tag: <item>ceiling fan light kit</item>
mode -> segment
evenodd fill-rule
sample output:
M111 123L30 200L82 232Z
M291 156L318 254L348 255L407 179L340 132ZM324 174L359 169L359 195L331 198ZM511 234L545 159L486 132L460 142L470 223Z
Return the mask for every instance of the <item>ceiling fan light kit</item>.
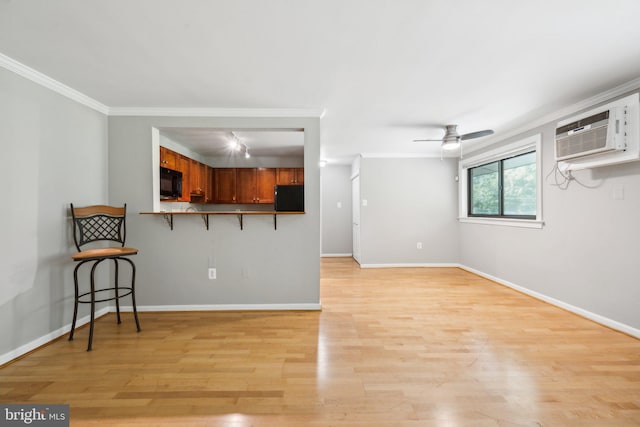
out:
M456 141L443 141L442 144L442 149L448 151L452 151L458 149L460 146L461 145L459 141L455 140Z

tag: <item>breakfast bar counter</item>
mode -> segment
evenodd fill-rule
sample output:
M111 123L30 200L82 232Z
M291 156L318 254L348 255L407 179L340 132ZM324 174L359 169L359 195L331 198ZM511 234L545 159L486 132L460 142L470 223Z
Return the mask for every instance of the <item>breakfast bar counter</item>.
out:
M305 214L305 212L299 211L261 211L236 210L232 211L170 211L148 212L140 212L141 215L163 215L167 222L171 230L173 230L174 224L174 216L185 216L200 215L204 222L207 230L209 230L209 215L237 215L240 226L240 229L243 230L243 220L245 215L273 215L274 225L274 229L277 229L277 215L298 215Z

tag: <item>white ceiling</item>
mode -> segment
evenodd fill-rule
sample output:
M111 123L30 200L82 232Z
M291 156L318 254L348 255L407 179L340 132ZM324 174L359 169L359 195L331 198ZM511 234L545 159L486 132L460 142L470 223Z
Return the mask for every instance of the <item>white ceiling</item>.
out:
M439 155L439 143L412 143L413 138L441 138L444 124L458 124L460 134L490 128L496 131L492 141L531 120L640 76L640 0L541 0L533 1L493 0L178 0L0 0L0 52L110 107L306 109L325 110L321 123L321 156L331 161L348 161L359 153L378 155Z
M168 128L159 128L160 133L177 143L186 147L206 157L227 157L232 150L230 143L234 141L244 145L249 152L251 156L258 157L262 156L287 157L304 157L304 133L302 129L239 130L235 129L195 128L174 127Z

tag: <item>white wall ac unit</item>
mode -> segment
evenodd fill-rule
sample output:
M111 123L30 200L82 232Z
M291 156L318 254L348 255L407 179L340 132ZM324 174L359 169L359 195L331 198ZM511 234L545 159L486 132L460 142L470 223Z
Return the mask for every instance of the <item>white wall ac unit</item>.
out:
M627 148L626 137L626 123L625 118L626 106L610 106L606 108L595 112L590 112L588 116L577 117L568 119L569 123L563 125L559 123L556 129L555 148L555 157L557 161L572 159L587 156L593 156L614 151L621 151Z

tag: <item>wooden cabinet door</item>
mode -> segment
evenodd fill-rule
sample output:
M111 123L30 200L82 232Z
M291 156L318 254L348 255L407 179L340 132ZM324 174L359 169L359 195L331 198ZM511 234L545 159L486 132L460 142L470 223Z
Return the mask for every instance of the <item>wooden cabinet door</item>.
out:
M277 185L289 185L294 183L295 175L295 168L277 168Z
M214 168L214 203L227 204L236 203L236 168Z
M256 203L256 169L252 168L236 168L236 203L245 204Z
M190 201L190 194L191 190L190 179L190 159L181 155L177 155L176 170L182 172L182 196L177 201Z
M191 175L190 179L191 187L191 196L196 198L194 201L202 203L204 200L205 193L206 175L206 165L195 160L191 159L190 169ZM203 199L196 199L200 197Z
M160 166L169 169L176 170L178 154L175 152L160 145Z
M206 166L206 171L205 194L205 203L214 203L214 169L209 166Z
M277 185L289 185L304 184L304 168L277 168Z
M159 158L160 160L159 165L162 167L168 167L166 166L167 158L166 160L167 152L166 154L167 149L165 147L161 146L159 148Z
M272 168L258 168L256 171L256 202L262 204L267 204L274 203L274 187L276 183L276 169Z

